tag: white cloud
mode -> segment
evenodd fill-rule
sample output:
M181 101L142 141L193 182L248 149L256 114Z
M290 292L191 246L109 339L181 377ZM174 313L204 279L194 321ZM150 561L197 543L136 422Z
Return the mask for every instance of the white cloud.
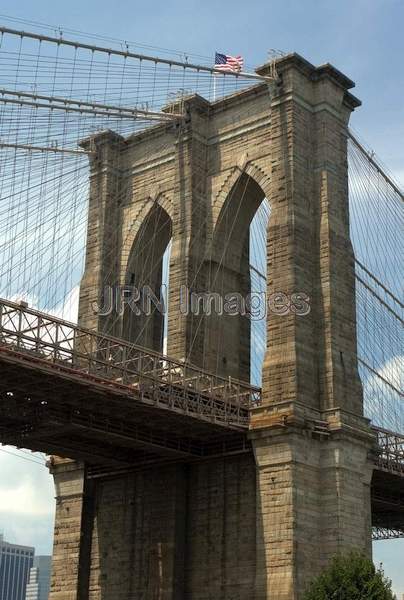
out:
M363 382L366 415L371 418L374 424L396 431L400 433L404 431L404 410L401 397L385 382L388 382L398 390L403 390L404 360L404 355L399 355L393 357L385 363L377 370L377 374L371 374L365 369L361 369L362 376L367 375Z
M51 553L52 546L54 514L55 506L53 480L44 464L44 456L19 451L12 447L0 447L0 530L8 541L28 545L33 545L39 553ZM42 464L33 464L32 460L42 462Z
M50 314L54 316L74 323L77 322L79 301L79 294L80 288L78 284L70 290L62 302L52 310L46 311ZM25 292L13 295L10 300L18 303L22 301L27 303L29 307L35 310L39 310L39 301L37 297Z
M67 295L62 303L49 313L55 316L71 322L76 323L78 318L79 296L80 288L78 284L77 286L73 287Z
M377 371L379 376L388 381L395 387L400 390L403 386L404 368L404 355L399 355L393 357L389 360ZM370 382L371 381L377 378L375 374L370 378Z
M25 480L14 487L1 490L0 503L0 513L6 513L18 515L48 515L51 511L51 510L48 504L43 502L43 497L38 497L38 488L35 486L33 481Z

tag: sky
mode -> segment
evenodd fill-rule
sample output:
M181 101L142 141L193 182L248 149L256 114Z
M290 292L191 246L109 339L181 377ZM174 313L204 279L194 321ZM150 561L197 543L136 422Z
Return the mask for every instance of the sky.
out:
M266 62L269 49L275 48L285 52L296 51L314 64L330 62L356 82L357 86L353 91L364 103L352 116L351 125L385 163L398 181L404 182L404 71L403 67L404 45L402 26L404 19L404 0L286 0L275 2L271 0L234 0L224 3L210 1L181 0L145 2L122 0L71 0L67 2L44 0L2 0L0 14L92 33L96 33L135 42L213 57L215 51L243 55L250 66ZM29 453L18 458L1 451L0 456L0 528L10 541L35 545L38 553L51 553L54 487L45 467L31 462ZM404 593L404 540L375 543L374 562L382 562L388 576L392 578L396 593ZM18 27L0 17L0 23Z

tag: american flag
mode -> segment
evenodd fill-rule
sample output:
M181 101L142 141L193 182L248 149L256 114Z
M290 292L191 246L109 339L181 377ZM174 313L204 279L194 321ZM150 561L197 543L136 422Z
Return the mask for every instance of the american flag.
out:
M223 71L229 71L238 72L242 71L244 60L242 56L237 56L235 57L216 52L215 55L215 63L214 68L219 69Z

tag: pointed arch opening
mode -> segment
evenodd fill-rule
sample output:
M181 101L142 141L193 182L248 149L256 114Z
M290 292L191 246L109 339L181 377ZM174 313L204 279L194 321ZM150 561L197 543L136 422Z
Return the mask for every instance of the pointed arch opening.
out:
M268 228L271 209L268 199L264 197L250 225L249 241L250 239L250 270L251 292L252 297L261 299L261 308L264 308L262 298L268 307L267 296L267 283L268 265L267 252ZM261 387L262 383L262 369L265 356L267 340L267 316L264 311L253 308L254 313L251 318L250 341L250 380L251 384Z
M171 247L172 227L172 221L165 209L155 202L140 227L131 248L127 264L125 279L125 293L126 295L122 326L122 337L135 344L160 352L164 350L164 344L167 316L169 252Z
M269 216L269 203L262 188L253 177L244 172L239 177L232 187L221 209L213 236L209 283L209 290L223 299L223 310L221 314L212 313L206 317L204 360L206 367L224 376L229 376L259 384L261 377L262 362L266 345L266 328L267 232Z

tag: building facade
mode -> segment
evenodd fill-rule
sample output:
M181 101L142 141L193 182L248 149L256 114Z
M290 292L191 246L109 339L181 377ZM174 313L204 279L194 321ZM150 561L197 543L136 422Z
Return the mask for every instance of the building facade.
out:
M0 600L25 600L26 594L26 587L30 570L33 565L34 555L34 548L30 547L13 544L5 541L3 535L0 533Z
M30 570L29 579L26 590L26 600L48 600L50 580L51 564L51 556L38 556L34 558L33 566Z

